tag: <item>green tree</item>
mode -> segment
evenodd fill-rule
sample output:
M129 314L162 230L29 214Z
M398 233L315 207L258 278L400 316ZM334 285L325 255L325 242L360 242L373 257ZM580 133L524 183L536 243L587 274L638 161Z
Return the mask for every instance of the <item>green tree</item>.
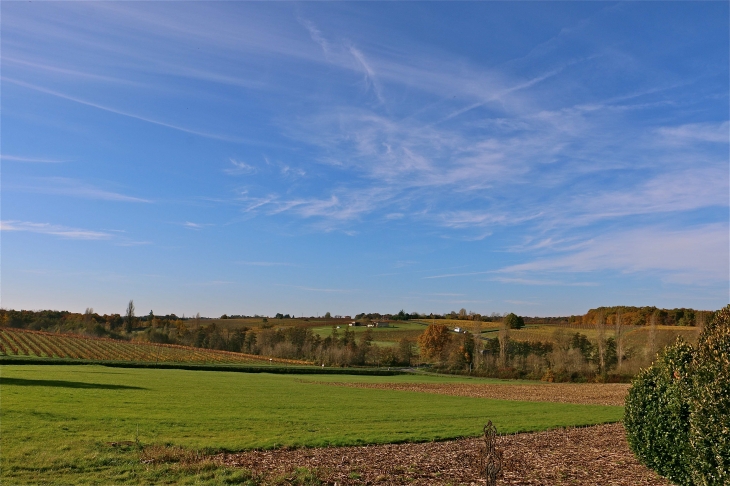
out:
M125 328L125 332L131 333L135 323L135 307L133 301L134 300L130 300L127 307L125 314L125 323L124 321Z
M360 346L363 347L367 347L371 345L373 340L373 334L372 329L368 328L361 334L360 339Z
M524 319L521 317L513 313L511 313L504 317L504 321L506 325L509 329L520 329L525 326Z
M398 357L400 362L409 366L414 355L414 343L410 340L404 337L399 341L398 346Z

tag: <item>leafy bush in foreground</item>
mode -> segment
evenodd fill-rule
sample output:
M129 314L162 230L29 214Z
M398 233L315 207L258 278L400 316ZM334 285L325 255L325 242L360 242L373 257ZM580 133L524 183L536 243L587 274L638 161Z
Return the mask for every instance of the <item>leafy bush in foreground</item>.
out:
M667 348L653 366L642 371L634 381L627 397L624 422L627 432L627 440L635 455L646 465L679 485L691 485L689 458L689 397L691 385L689 370L695 352L688 343L678 339L675 344Z
M696 350L686 343L680 340L666 350L655 364L640 373L634 381L626 401L625 420L627 439L632 450L643 463L679 485L715 486L730 484L730 305L719 312L703 332Z
M693 393L689 423L689 436L693 454L693 478L696 485L730 485L730 305L716 314L714 320L705 328L699 342L693 374Z

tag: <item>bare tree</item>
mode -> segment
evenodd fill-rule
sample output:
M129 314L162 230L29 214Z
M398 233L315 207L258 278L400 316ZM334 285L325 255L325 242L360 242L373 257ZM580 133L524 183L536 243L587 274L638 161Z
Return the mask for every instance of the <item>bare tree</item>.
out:
M481 320L474 320L472 326L472 332L474 339L474 354L473 363L474 369L478 369L480 364L483 346L483 342L481 337L482 325Z
M502 319L498 337L500 346L500 364L502 367L506 367L507 363L508 348L509 336L509 327L508 323L506 319Z
M133 301L134 300L130 300L127 307L125 314L125 331L130 334L134 326L135 316L135 307Z
M95 321L93 320L93 316L94 312L93 308L86 308L83 319L87 331L92 331Z
M606 330L605 315L603 311L599 311L596 320L598 339L599 368L600 375L605 375L606 371L605 363L606 337L605 338Z
M699 311L698 311L696 316L696 320L695 325L698 329L700 333L704 330L706 317L705 316L705 312Z
M649 359L653 362L656 356L657 350L656 336L657 324L657 315L655 311L650 317L649 326L649 334L647 344L647 348L649 355Z
M622 367L623 355L623 332L622 317L621 310L617 310L615 321L615 335L616 343L617 365L617 369L620 371Z

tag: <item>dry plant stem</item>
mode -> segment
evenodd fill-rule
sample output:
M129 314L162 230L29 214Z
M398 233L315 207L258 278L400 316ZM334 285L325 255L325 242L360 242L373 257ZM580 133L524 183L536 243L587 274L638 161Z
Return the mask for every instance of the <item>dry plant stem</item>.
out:
M500 476L502 472L502 462L503 457L501 451L496 446L498 437L496 428L490 420L484 427L484 441L485 447L482 459L482 469L487 486L496 486L497 480Z
M352 485L359 484L408 485L461 484L485 484L479 457L483 439L473 438L453 441L412 444L394 444L374 446L264 451L217 455L213 459L216 463L234 467L242 467L268 478L279 477L303 466L316 471L320 479L326 484ZM503 477L497 480L497 485L543 486L564 485L587 486L603 485L620 486L669 486L670 484L642 465L633 457L625 440L625 431L621 424L605 425L498 437L496 446L503 451Z

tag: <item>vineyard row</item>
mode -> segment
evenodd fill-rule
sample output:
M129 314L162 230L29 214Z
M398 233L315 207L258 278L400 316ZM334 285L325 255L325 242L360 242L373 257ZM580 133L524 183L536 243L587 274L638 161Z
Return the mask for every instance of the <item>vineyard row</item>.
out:
M212 350L176 345L130 342L101 338L93 338L71 335L5 328L0 328L0 355L97 360L141 362L210 363L223 364L257 364L268 363L306 365L310 363L304 361L273 358L223 351Z

